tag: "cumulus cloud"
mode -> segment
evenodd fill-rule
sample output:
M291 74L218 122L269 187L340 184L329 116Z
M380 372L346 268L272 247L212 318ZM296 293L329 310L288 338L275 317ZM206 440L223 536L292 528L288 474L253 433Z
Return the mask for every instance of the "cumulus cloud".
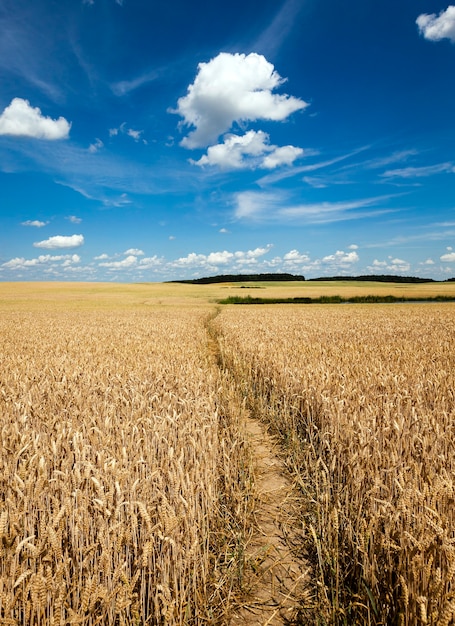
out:
M152 257L145 257L142 259L137 258L144 255L143 250L132 248L124 252L125 258L121 260L109 261L109 257L106 253L95 257L95 260L102 261L98 266L105 268L109 271L145 270L158 267L164 261L155 255Z
M294 249L287 253L283 256L283 260L288 264L292 263L293 264L307 263L310 262L310 257L306 254L301 254L298 250Z
M120 261L115 261L103 262L99 264L101 267L105 267L111 269L121 269L130 268L137 265L138 260L135 255L128 255L126 258Z
M155 255L152 257L144 257L146 258L140 260L139 263L139 267L141 270L153 268L154 268L163 264L163 259L158 257L159 256Z
M182 268L186 267L201 268L208 268L215 269L220 266L232 265L233 269L238 269L244 266L252 265L256 264L258 259L269 252L272 247L270 244L265 247L259 247L252 250L231 252L226 250L222 251L217 251L206 254L189 253L186 257L182 257L171 263L172 267Z
M81 259L78 254L72 255L40 255L39 257L31 259L26 259L22 257L18 257L14 258L9 261L2 264L2 267L14 270L21 270L25 268L35 267L40 265L53 264L63 261L63 266L65 267L72 264L79 263Z
M302 100L286 94L280 95L271 93L285 82L264 56L255 53L241 54L221 53L208 62L199 64L197 75L193 83L189 86L187 95L179 99L175 112L183 117L183 124L195 128L182 140L181 145L187 148L203 147L211 144L221 135L230 129L234 123L259 120L283 121L293 113L309 106Z
M368 270L374 272L380 271L383 272L385 271L398 273L403 272L409 272L411 267L410 263L405 260L398 258L389 257L387 261L380 261L376 258L371 265L367 267Z
M250 130L245 135L241 136L233 134L224 136L224 143L215 145L209 147L206 155L202 156L198 161L191 160L192 163L201 166L207 165L218 166L223 169L240 169L248 166L244 159L244 156L259 156L269 149L268 142L269 138L268 134L262 131L254 131Z
M450 252L446 254L445 254L440 257L440 260L443 262L455 262L455 252Z
M78 216L71 215L66 218L66 219L72 223L74 224L78 224L82 222L82 218L76 217Z
M21 225L26 226L40 228L45 226L50 222L45 222L37 220L27 220L23 222L22 221Z
M29 101L19 98L14 98L8 107L6 107L0 117L0 135L20 136L48 140L55 140L68 138L71 125L65 118L61 117L55 120L48 117L43 116L41 110L37 107L35 108L30 105Z
M388 265L388 269L398 272L403 271L409 271L411 266L410 263L402 259L398 258L391 258L389 263Z
M359 261L359 257L357 252L353 251L348 253L343 251L336 251L334 254L323 257L322 262L339 265L350 265Z
M84 243L84 239L83 235L79 235L65 236L57 235L42 241L33 243L34 247L50 249L69 248L81 247Z
M455 44L455 6L450 4L445 11L441 11L439 15L435 14L423 14L419 15L416 21L420 32L426 40L439 41L446 38Z
M265 169L274 169L279 166L286 165L291 165L299 157L304 153L302 149L288 144L287 146L275 147L263 160L261 167Z
M224 136L224 143L208 147L207 153L197 161L190 159L191 163L200 166L208 165L217 166L224 170L233 169L257 168L272 169L282 165L290 165L303 154L303 149L292 146L286 146L280 147L269 144L269 135L262 131L256 131L250 130L242 136L231 134Z

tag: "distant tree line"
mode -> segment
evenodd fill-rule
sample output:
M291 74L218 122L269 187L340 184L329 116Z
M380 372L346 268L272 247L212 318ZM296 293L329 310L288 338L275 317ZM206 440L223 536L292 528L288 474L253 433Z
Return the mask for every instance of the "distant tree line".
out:
M219 275L211 277L206 277L194 279L170 281L172 283L197 284L206 284L230 282L251 282L266 281L270 282L297 281L305 281L305 277L301 275L295 275L287 273L263 273L259 274L234 274Z
M400 283L425 283L438 282L430 278L424 278L403 276L391 275L361 275L359 276L345 276L323 277L308 279L312 281L362 281L377 282Z
M170 283L197 284L209 284L231 282L229 283L252 282L279 282L302 281L306 280L303 275L297 275L286 273L261 273L257 274L225 274L202 278L166 281ZM312 278L308 281L363 281L376 282L399 283L423 283L446 282L454 282L455 278L450 278L445 281L439 281L429 278L424 278L381 274L383 275L338 276Z

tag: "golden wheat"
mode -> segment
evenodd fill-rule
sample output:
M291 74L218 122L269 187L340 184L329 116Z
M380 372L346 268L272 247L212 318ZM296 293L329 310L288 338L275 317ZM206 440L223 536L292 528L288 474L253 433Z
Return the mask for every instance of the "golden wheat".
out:
M226 450L232 443L226 423L231 418L221 405L219 372L207 346L204 310L74 310L47 306L45 311L4 310L0 323L2 346L0 357L0 623L26 626L80 624L219 624L228 617L227 596L232 593L232 565L224 556L238 540L233 523L228 529L243 495L237 472L247 473L240 445L229 455Z
M234 372L241 389L258 416L262 416L276 432L280 432L288 448L288 465L294 472L308 506L303 523L320 567L321 604L325 604L325 617L331 623L354 623L451 624L454 607L453 590L455 570L455 453L455 318L451 304L443 305L256 307L232 307L224 309L216 321L224 364Z

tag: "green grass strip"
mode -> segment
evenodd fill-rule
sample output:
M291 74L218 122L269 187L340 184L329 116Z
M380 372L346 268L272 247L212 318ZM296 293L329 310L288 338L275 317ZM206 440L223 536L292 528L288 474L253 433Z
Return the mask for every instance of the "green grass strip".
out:
M219 304L335 304L352 303L356 304L371 303L396 303L441 302L455 302L455 297L442 295L431 297L410 297L410 298L387 295L383 296L379 295L371 295L347 297L343 297L338 295L328 296L321 296L316 298L306 297L280 298L273 298L253 297L249 296L232 296L218 301Z

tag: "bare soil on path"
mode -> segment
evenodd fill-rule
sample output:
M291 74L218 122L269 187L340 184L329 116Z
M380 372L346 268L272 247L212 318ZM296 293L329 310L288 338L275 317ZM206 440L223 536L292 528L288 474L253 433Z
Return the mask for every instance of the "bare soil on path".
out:
M257 499L254 516L254 532L246 547L246 569L245 576L247 585L250 591L244 605L233 616L232 625L269 626L311 624L312 589L310 567L300 555L296 554L302 546L302 534L298 522L298 505L296 492L281 460L277 454L277 445L261 424L255 419L247 418L245 422L246 431L252 448L255 467L256 495Z

